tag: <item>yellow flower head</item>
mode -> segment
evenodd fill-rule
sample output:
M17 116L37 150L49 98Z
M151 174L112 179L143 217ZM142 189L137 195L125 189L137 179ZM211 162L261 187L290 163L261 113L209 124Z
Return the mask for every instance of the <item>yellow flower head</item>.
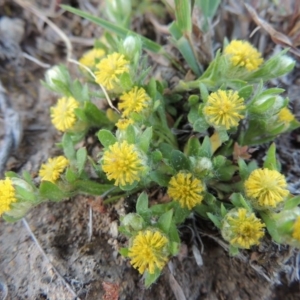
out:
M298 216L293 226L293 230L292 237L297 240L300 241L300 216Z
M127 128L130 124L134 124L134 121L131 119L121 118L121 120L120 118L116 124L115 124L118 129L121 130L126 130Z
M295 119L294 115L291 112L287 107L285 107L281 109L278 114L278 119L282 122L288 125L291 122Z
M80 63L85 66L90 68L95 66L95 62L96 63L105 55L105 51L102 49L98 49L94 48L85 53L79 60Z
M287 184L284 176L275 170L263 169L255 169L250 175L248 179L244 183L246 195L253 201L256 208L266 209L271 208L276 208L277 204L283 201L286 196L288 196L289 192L287 189Z
M112 90L117 87L119 80L118 76L124 73L129 72L129 61L126 60L123 54L118 53L114 53L109 55L105 58L102 59L96 66L98 70L98 71L95 72L96 78L96 82L100 84L106 88L108 90Z
M235 66L246 68L249 71L254 71L258 69L259 67L263 62L263 60L261 56L261 53L248 42L246 41L233 40L228 44L224 50L224 53L229 56L231 63Z
M79 107L79 103L73 98L72 97L66 98L67 97L64 97L60 98L55 106L51 107L51 119L52 123L57 130L64 132L71 129L75 124L76 120L76 116L74 112L75 109Z
M49 181L53 183L55 183L68 165L69 165L69 161L63 156L57 156L59 157L49 158L47 162L47 163L41 165L41 166L39 173L39 177L40 175L42 181Z
M128 92L122 94L120 98L120 102L118 106L118 107L123 113L125 117L129 116L131 112L135 112L139 113L149 105L150 98L146 92L143 88L138 88L137 86L133 88Z
M0 216L11 209L11 203L13 203L17 201L15 194L15 190L13 186L12 182L10 178L5 178L4 180L0 180L0 192L1 190L0 197Z
M208 123L215 127L222 127L228 129L238 126L239 121L244 118L243 111L246 108L244 104L244 99L239 97L238 93L231 90L227 91L219 90L210 94L203 110L206 119Z
M194 208L196 205L201 203L203 199L202 193L204 189L202 182L198 179L193 177L192 173L185 173L181 172L176 175L172 177L169 183L168 190L168 195L176 201L179 202L181 207L186 208L186 207L190 210Z
M128 255L131 259L131 264L142 274L147 270L150 274L154 274L156 269L162 270L168 260L168 255L167 250L168 240L163 234L158 231L147 230L145 231L140 231L137 236L134 237L132 247L130 247Z
M232 246L240 248L249 249L253 245L258 245L260 239L264 236L264 232L263 228L266 226L254 215L255 214L248 211L244 208L239 208L237 209L233 209L227 213L225 217L222 222L221 233L224 239L229 242Z
M127 141L117 142L109 147L109 149L104 152L103 159L102 168L106 175L109 180L115 179L115 185L121 185L123 186L132 184L136 181L140 181L141 177L140 174L144 169L141 158L140 159L139 154L135 149L134 145L128 144Z

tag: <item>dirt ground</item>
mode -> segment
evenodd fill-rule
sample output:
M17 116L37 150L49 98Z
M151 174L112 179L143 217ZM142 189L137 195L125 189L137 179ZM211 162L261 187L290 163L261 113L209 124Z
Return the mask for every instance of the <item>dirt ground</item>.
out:
M119 216L127 212L130 199L122 199L117 203L104 208L96 197L79 196L62 203L46 203L35 208L24 219L13 224L9 224L0 219L0 300L31 299L67 300L75 299L138 300L147 299L206 300L229 299L239 300L300 299L299 282L291 283L292 279L299 277L299 263L297 251L285 247L267 243L250 252L243 252L240 257L230 258L226 250L226 246L212 228L208 228L199 218L189 219L181 229L183 242L179 256L173 259L164 270L159 280L147 291L143 286L143 281L139 274L117 252L126 242L125 238L118 234ZM55 103L57 96L45 89L40 83L47 66L64 61L64 46L56 35L36 14L12 1L0 1L0 14L14 19L15 26L2 29L0 20L0 31L21 34L21 40L12 39L16 46L16 54L12 60L9 56L1 56L0 78L9 95L12 106L20 115L23 135L21 143L17 150L13 152L7 163L6 169L18 172L25 170L36 176L41 163L49 157L59 153L54 144L60 139L59 133L51 126L49 115L49 107ZM30 1L50 17L54 15L54 20L73 37L74 54L77 59L87 46L91 46L93 38L101 33L99 29L75 16L66 23L66 17L59 16L59 12L49 10L49 1ZM299 182L300 130L279 138L277 142L279 156L293 193L300 193ZM300 68L299 63L288 81L274 83L281 86L286 86L296 116L300 119ZM198 228L204 247L203 252L200 256L201 246L195 239L190 228ZM43 67L23 56L24 51L44 63ZM0 41L0 55L8 48L3 37ZM4 136L4 122L0 118L0 139ZM77 71L75 66L70 65L71 74L76 77ZM61 1L67 4L85 3L83 1Z

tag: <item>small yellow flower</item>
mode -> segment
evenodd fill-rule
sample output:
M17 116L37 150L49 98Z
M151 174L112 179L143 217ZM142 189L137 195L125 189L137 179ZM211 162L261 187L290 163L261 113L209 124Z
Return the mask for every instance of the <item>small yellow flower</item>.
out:
M244 99L239 97L238 93L231 90L227 91L219 90L210 94L203 110L206 119L208 123L215 127L222 127L228 129L238 126L239 121L244 118L243 111L246 108L244 104Z
M248 249L253 245L258 245L260 239L264 236L264 232L263 228L266 226L254 215L255 214L248 211L244 208L240 208L236 209L233 209L227 213L225 217L222 222L221 229L221 233L224 239L228 242L235 247L241 248Z
M136 181L140 181L141 177L140 174L144 169L141 158L140 159L139 154L135 149L134 145L128 144L126 140L121 143L117 142L109 147L109 149L104 152L103 159L102 169L106 174L109 180L115 179L115 185L120 185L124 186L128 184L132 184Z
M268 208L276 208L277 204L283 201L286 196L288 196L289 192L287 189L287 184L284 176L275 170L263 169L255 169L250 175L248 179L244 183L246 195L253 200L254 198L254 203L257 208L267 209Z
M176 175L172 177L169 183L168 191L168 195L176 201L180 203L181 207L186 208L186 207L190 210L194 208L196 205L201 203L204 197L200 194L204 191L203 183L198 179L193 177L192 173L185 173L181 172Z
M63 156L57 156L59 157L49 158L47 162L47 163L41 165L41 166L39 173L39 177L40 175L42 181L49 181L53 183L55 183L68 165L69 165L69 161Z
M118 129L121 130L126 130L129 125L134 123L135 122L131 119L121 118L121 120L120 118L116 124L115 124Z
M281 109L278 114L278 118L279 120L287 125L295 119L294 115L291 112L287 107L285 107Z
M57 130L65 132L66 131L72 128L75 124L76 120L76 116L74 112L75 109L79 107L79 103L73 98L72 97L66 98L67 97L63 97L59 99L58 100L57 104L53 107L51 107L51 119L52 123Z
M297 240L300 241L300 216L298 216L294 224L293 229L292 237Z
M128 255L131 259L131 264L142 274L147 270L150 274L154 274L156 269L162 270L168 260L168 255L166 247L168 244L168 239L161 233L158 231L145 230L147 231L140 231L137 236L133 239L133 245L129 249Z
M135 112L139 113L149 105L150 98L146 92L143 88L139 88L136 86L128 92L121 95L120 100L118 107L123 113L125 117L129 116L131 112Z
M96 78L96 82L102 85L108 90L112 90L117 87L119 80L118 76L124 73L129 72L129 61L126 60L123 54L118 53L114 53L109 55L105 58L102 59L96 66L98 70L98 71L95 72Z
M231 62L234 66L242 67L247 69L249 71L254 71L258 69L259 67L263 62L263 60L261 56L261 53L248 42L247 41L233 40L226 47L224 51L225 54L228 55Z
M96 63L105 55L105 51L102 49L98 49L94 48L85 53L79 60L80 63L85 66L90 68L95 66L95 62Z
M0 192L1 190L0 197L0 216L11 209L11 204L17 201L16 197L15 196L15 190L12 183L11 179L7 178L3 179L5 180L0 180Z

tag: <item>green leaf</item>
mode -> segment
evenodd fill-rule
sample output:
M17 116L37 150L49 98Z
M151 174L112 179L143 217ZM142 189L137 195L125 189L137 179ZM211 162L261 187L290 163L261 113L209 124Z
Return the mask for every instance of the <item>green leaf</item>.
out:
M191 14L192 16L191 9L191 1L183 0L175 0L175 10L176 22L179 28L183 34L187 34L191 33L192 29L192 25Z
M142 215L149 210L148 205L149 207L148 196L145 192L142 192L139 196L137 200L136 206L136 210L138 214Z
M186 145L185 146L184 151L185 155L190 156L198 156L201 145L198 137L194 136L191 136L188 141Z
M92 195L97 195L99 196L105 194L109 191L112 190L115 192L117 192L121 190L117 187L111 184L102 184L89 180L78 180L73 183L74 187L78 189L81 192L86 193Z
M133 125L129 124L130 125L126 128L125 133L125 140L130 144L135 144L136 142L136 135L135 130Z
M255 103L255 102L250 106L248 108L249 112L259 114L263 114L267 112L267 111L271 109L276 101L276 96L275 96L267 99L260 104Z
M212 154L212 149L210 140L208 136L205 136L205 137L201 145L199 153L199 156L203 156L206 157L211 158Z
M150 176L151 180L155 182L161 186L162 187L167 187L170 179L170 176L167 175L158 171L152 171L151 173L150 171Z
M111 124L111 123L107 117L105 112L99 109L98 108L96 105L91 102L85 102L84 108L83 110L86 117L90 124L91 124L98 127Z
M197 4L204 15L204 16L208 18L212 18L215 14L221 1L219 0L196 0L196 4Z
M58 202L66 198L68 198L68 195L66 194L58 188L58 186L51 182L46 181L42 181L42 182L39 188L40 195L43 199L47 199L53 201Z
M111 133L111 131L105 129L101 129L97 134L99 140L104 147L107 148L112 145L116 143L117 141L116 137Z
M79 177L78 176L75 171L70 168L67 168L67 169L65 173L66 180L71 183L75 181L77 181L75 180Z
M218 171L218 180L221 181L227 181L231 180L233 176L237 169L237 166L233 165L229 165L227 162L225 165L219 168L218 167L217 173Z
M188 99L188 102L191 106L196 105L199 103L199 96L197 95L190 95Z
M276 147L275 143L272 143L267 152L266 158L264 162L263 167L272 170L278 170L277 166L276 153Z
M248 167L244 160L239 157L238 159L239 171L240 176L242 180L246 180L248 177L250 173L248 169Z
M267 212L261 212L259 213L261 217L266 225L268 231L274 241L280 244L281 243L281 239L279 233L278 235L276 223L272 216Z
M173 209L170 210L160 216L157 223L157 225L167 236L169 233L169 231L171 226L173 215Z
M234 246L230 245L229 248L229 252L230 256L235 256L239 254L239 248L238 248Z
M161 271L157 268L156 267L154 274L151 274L147 272L149 271L145 271L145 287L148 288L157 280L161 273Z
M205 133L209 126L209 125L205 119L204 117L200 117L198 116L197 120L194 122L193 127L194 131L201 133Z
M211 210L207 205L202 203L202 204L197 205L194 209L194 211L202 217L202 218L207 219L208 219L207 213L210 212L211 212Z
M166 143L161 143L159 146L159 150L160 150L162 154L165 159L171 160L171 154L173 150L173 147Z
M246 201L242 195L243 194L237 193L233 193L230 197L230 201L232 202L235 207L240 208L244 208L248 210L246 211L252 212L252 208L251 207Z
M158 216L162 215L163 214L173 208L174 204L174 202L170 202L168 203L152 205L150 208L151 211L153 215Z
M162 153L158 150L157 149L152 152L151 153L151 159L154 164L159 163L162 159L163 158Z
M168 237L169 236L170 241L177 242L175 243L180 243L180 239L179 235L178 230L174 222L172 222L170 228L169 233Z
M249 85L245 86L238 91L238 93L239 97L244 98L242 99L246 100L252 95L253 91L253 87L252 85Z
M129 250L127 249L129 248L120 248L119 253L124 257L128 257Z
M71 88L72 94L75 99L80 102L83 102L82 95L82 89L83 89L82 85L77 78L72 84Z
M22 176L26 182L32 186L34 186L31 175L30 174L28 171L23 171L22 174Z
M190 168L190 163L188 159L181 151L177 150L173 150L171 154L171 163L174 169L178 171L183 170L189 170Z
M153 101L155 101L157 97L156 94L157 96L157 87L155 79L152 76L147 86L146 87L147 94L151 97Z
M85 166L85 165L87 158L87 151L85 147L78 149L76 153L76 159L77 163L78 173L81 174Z
M229 136L226 130L222 130L220 129L216 132L218 132L219 138L222 143L223 143L229 140Z
M137 188L138 183L136 180L134 183L125 185L123 186L121 185L119 186L121 190L126 191L130 191L134 189L136 186Z
M300 195L299 195L288 199L287 201L286 199L284 206L284 210L291 210L298 206L300 203Z
M184 36L183 35L180 39L176 40L171 40L177 47L188 64L189 66L196 75L199 76L201 75L202 71L196 56L188 39ZM185 0L184 0L184 1L188 2Z
M220 228L221 227L221 223L218 217L214 215L213 214L208 212L207 214L208 218L212 221L217 228Z
M221 203L221 207L220 212L221 210L221 216L224 217L225 217L225 216L227 213L227 211L224 205L222 204L224 203Z
M67 157L69 161L74 161L76 157L76 153L74 147L72 139L70 134L66 133L64 133L62 140L62 144L65 156Z
M22 201L34 202L38 199L36 199L36 195L31 191L29 191L26 189L19 186L15 186L16 193L18 197L16 198L20 199L21 197Z
M205 85L202 83L200 83L199 86L201 97L201 98L204 104L205 102L206 104L209 94L208 90L206 86L207 85Z
M152 131L152 127L147 127L147 128L142 134L139 138L138 145L138 147L145 153L147 153L149 149L150 144L152 137L153 132Z
M190 210L186 208L182 208L181 206L177 204L175 208L173 221L174 221L175 224L180 224L184 222L187 217L191 214L191 212Z

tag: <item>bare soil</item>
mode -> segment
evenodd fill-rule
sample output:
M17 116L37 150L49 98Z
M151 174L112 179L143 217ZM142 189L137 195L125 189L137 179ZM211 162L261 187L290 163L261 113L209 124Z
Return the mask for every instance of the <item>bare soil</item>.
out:
M183 242L180 254L169 263L157 283L147 290L143 286L143 281L139 274L118 253L119 248L126 244L126 239L118 233L119 217L127 211L131 199L121 199L118 203L104 207L98 197L79 196L62 203L48 203L38 206L27 215L25 219L13 224L9 224L0 219L0 299L42 299L57 300L86 299L90 300L103 299L109 300L120 299L167 299L209 300L226 299L242 300L283 299L300 299L300 291L298 282L287 286L298 271L297 253L292 249L277 246L269 242L251 252L244 251L240 257L231 258L225 250L226 246L211 226L204 225L201 219L188 220L181 230ZM1 80L8 93L14 109L21 115L23 137L20 146L10 157L6 169L21 172L26 169L35 177L41 164L49 157L59 153L55 145L60 136L51 125L48 108L55 103L57 96L47 91L39 82L46 69L22 57L18 65L13 65L9 59L1 65ZM64 46L56 36L36 15L10 1L0 1L0 15L21 20L21 26L24 30L21 41L15 43L20 46L19 58L24 51L47 64L53 65L64 59ZM298 179L300 174L298 164L300 156L299 132L295 131L279 138L277 143L282 164L294 193L299 193ZM54 21L68 32L83 39L74 43L75 55L79 56L90 42L100 31L93 25L82 22L77 16L68 17L68 23L65 16L55 16ZM300 112L298 68L293 77L289 78L287 90L295 113ZM200 256L201 246L192 234L194 226L199 229L204 248ZM30 1L45 13L49 1ZM75 66L69 66L74 77L77 72ZM197 265L196 257L198 261L202 258L204 265ZM0 119L2 138L4 124ZM78 1L63 1L72 4Z

